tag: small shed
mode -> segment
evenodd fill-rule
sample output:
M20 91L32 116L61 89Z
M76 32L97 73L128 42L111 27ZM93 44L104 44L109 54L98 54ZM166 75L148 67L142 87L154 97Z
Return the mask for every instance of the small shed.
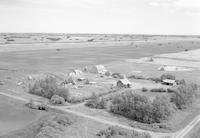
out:
M164 79L163 81L162 79L162 84L167 85L173 86L176 85L176 81L174 80L168 79Z
M91 73L104 74L107 72L106 68L102 65L96 65L92 67L91 67L90 71Z
M121 88L130 88L132 84L128 79L121 79L117 81L117 86Z
M83 73L81 72L83 71L77 69L73 70L73 71L69 73L69 76L79 76Z
M81 75L83 73L81 72L83 71L76 69L72 71L76 74L74 75Z

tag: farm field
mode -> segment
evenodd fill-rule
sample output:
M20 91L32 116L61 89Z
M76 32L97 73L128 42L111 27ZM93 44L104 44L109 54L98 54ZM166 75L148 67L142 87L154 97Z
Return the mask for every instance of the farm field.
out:
M10 98L4 96L0 96L0 115L1 113L0 122L0 135L6 134L10 132L15 131L19 129L21 129L25 127L29 124L35 121L42 116L46 114L45 113L36 111L35 110L31 110L25 107L24 103L22 102L16 101Z
M166 136L173 138L179 138L182 129L186 128L191 121L200 114L199 93L196 95L196 99L188 108L178 109L168 118L156 123L145 123L126 116L122 114L118 114L112 111L114 100L130 92L134 95L147 98L147 100L153 107L155 98L163 96L170 100L175 91L169 93L169 89L175 89L179 87L178 82L184 79L185 86L193 83L199 92L200 76L200 63L199 59L200 47L200 38L193 36L161 36L113 35L59 34L0 34L0 136L12 138L17 136L25 138L29 135L34 135L40 121L47 119L51 119L51 115L63 115L76 120L61 133L66 137L75 137L98 138L97 133L102 130L115 125L128 129L129 133L134 130L147 133L156 138L163 138ZM24 101L33 101L44 104L48 107L56 109L52 111L41 111L27 107L24 102L20 102L20 98L25 99ZM87 102L94 99L98 101L98 99L106 99L106 106L101 109L86 106ZM176 76L172 80L176 81L177 85L167 85L163 83L164 79L160 77L165 74ZM52 105L51 100L52 96L57 95L64 98L65 105ZM120 81L128 84L122 88L118 85ZM42 93L46 88L49 94ZM54 91L59 91L59 93L55 94ZM95 68L95 72L90 71Z

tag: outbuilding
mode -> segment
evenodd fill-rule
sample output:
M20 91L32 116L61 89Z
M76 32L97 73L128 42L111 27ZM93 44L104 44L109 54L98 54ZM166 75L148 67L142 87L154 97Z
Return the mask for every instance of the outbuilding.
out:
M121 79L117 81L117 86L121 88L130 88L132 84L129 80L125 78L126 79Z
M96 65L92 67L91 67L90 71L91 73L104 74L107 72L106 68L102 65Z
M174 80L168 79L164 79L163 81L162 79L162 84L167 85L173 86L176 85L176 81Z

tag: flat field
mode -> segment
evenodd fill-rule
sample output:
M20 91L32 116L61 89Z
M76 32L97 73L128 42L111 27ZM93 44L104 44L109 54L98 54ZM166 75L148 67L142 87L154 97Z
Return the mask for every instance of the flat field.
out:
M72 71L72 69L82 69L86 66L91 66L101 64L105 66L108 71L121 73L127 75L136 75L148 77L159 77L163 74L168 73L175 75L179 79L184 79L188 82L200 83L199 73L200 73L199 53L200 45L200 38L192 36L185 37L181 36L120 36L110 35L106 36L102 35L88 35L84 36L76 35L71 35L29 34L20 35L18 34L1 34L0 45L0 82L4 82L0 87L2 92L24 97L23 98L39 100L48 100L28 93L30 80L28 80L28 76L33 76L40 79L47 75L53 75L60 79L65 79L66 74ZM188 110L181 112L177 112L169 122L174 124L171 130L161 129L153 129L147 125L141 124L137 122L128 120L124 117L111 114L104 110L92 109L85 107L84 102L73 105L71 110L81 112L88 115L129 126L154 131L171 133L184 127L199 113L199 104ZM0 97L0 135L19 129L23 128L38 119L43 113L31 110L23 106L23 103L17 104L13 100ZM91 97L93 93L113 95L123 92L109 93L111 84L115 84L118 79L107 77L95 74L85 74L82 76L96 82L96 85L77 84L85 87L73 89L70 85L70 91L73 96L86 97ZM97 123L90 120L81 119L79 123L69 129L66 133L73 137L79 135L87 136L87 134L92 136L99 130L107 127L108 125L99 124L98 128L93 128ZM152 99L161 94L150 92L142 93L141 88L145 87L149 89L156 88L167 88L166 86L147 80L130 79L133 85L132 89L138 94L147 96ZM179 66L181 71L173 70L169 70L161 71L157 69L162 66ZM154 62L147 62L145 57L153 57ZM83 127L85 129L77 135L76 128L80 131ZM184 70L184 68L189 68L189 70ZM10 41L11 38L15 41ZM3 37L10 37L5 39ZM179 118L180 114L183 116Z

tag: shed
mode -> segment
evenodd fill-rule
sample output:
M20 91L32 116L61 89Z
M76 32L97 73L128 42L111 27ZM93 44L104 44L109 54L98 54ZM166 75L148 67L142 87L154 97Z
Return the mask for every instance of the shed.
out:
M130 88L132 84L128 79L121 79L117 81L117 86L121 88Z
M164 79L163 81L162 79L162 84L167 85L173 86L176 85L176 81L174 80L168 79Z
M83 73L81 72L83 71L77 69L73 70L73 71L69 73L69 76L79 76Z
M105 74L107 72L106 68L102 65L96 65L92 67L91 66L90 72L92 73Z

